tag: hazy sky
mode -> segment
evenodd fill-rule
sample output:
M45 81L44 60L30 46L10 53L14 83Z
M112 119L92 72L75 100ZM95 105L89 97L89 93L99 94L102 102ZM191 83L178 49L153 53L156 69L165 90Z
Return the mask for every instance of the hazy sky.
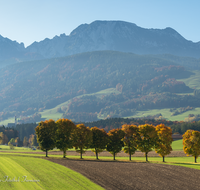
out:
M144 28L156 28L163 29L167 27L172 27L185 38L194 42L200 41L200 0L123 0L56 0L0 0L0 35L21 43L22 41L27 46L36 41L40 41L46 38L52 38L56 35L64 33L67 35L79 25L85 23L90 23L96 20L120 20L130 22Z

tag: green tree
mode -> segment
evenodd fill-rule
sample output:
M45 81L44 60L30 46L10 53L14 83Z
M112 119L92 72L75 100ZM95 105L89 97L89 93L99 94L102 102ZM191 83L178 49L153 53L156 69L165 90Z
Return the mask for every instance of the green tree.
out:
M124 145L123 141L124 135L125 135L123 130L121 129L112 129L114 130L110 130L108 133L108 138L107 151L109 151L113 156L113 160L115 160L115 155L122 150L122 148Z
M167 155L171 153L172 149L171 145L173 140L172 135L172 130L171 128L164 125L165 124L161 124L156 126L156 130L158 137L158 139L155 150L157 154L158 153L163 159L163 163L164 161L165 155Z
M156 147L156 142L157 144L158 138L157 133L154 126L152 125L147 124L143 125L139 125L138 128L139 128L140 140L138 143L138 149L143 152L145 153L146 161L148 161L148 153L153 150L152 149Z
M138 131L138 127L135 125L130 125L124 124L122 127L122 129L124 132L125 133L123 141L124 143L124 152L128 154L129 154L129 160L131 160L131 155L134 154L137 149L137 145L138 141L140 138L139 132Z
M82 160L82 154L85 153L85 149L87 149L91 146L92 140L92 132L91 132L89 127L87 127L83 124L78 124L75 129L72 135L73 145L75 148L76 152L80 153L80 157Z
M46 158L48 155L48 151L53 149L56 145L55 135L56 133L56 124L54 120L50 119L50 120L41 121L35 129L37 137L37 140L40 146L41 150L46 151Z
M72 134L74 131L76 127L74 123L70 120L66 119L58 119L60 120L56 121L57 128L56 135L56 144L57 148L59 148L62 152L63 150L63 158L67 157L66 156L66 152L69 148L73 148Z
M8 144L10 147L10 149L14 149L15 140L16 139L12 138L11 139L8 143Z
M188 155L192 155L194 157L195 161L195 164L197 159L200 154L200 132L198 131L191 130L187 130L183 135L183 148L184 152Z
M37 139L36 135L35 134L32 140L32 144L30 145L34 146L38 146Z
M92 127L91 130L93 135L92 135L93 137L91 145L92 150L95 154L96 155L96 159L98 159L98 153L102 152L105 148L106 149L107 142L108 140L108 136L105 130L104 129L100 129L96 127Z

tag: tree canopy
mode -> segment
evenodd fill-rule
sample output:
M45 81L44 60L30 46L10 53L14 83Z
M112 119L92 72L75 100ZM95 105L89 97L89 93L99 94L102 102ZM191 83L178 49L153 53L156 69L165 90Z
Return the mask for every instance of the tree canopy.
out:
M53 149L56 145L56 140L55 142L56 136L55 137L56 132L56 128L57 130L56 124L54 120L50 119L50 120L41 121L35 129L37 137L37 140L40 146L41 150L46 151L46 157L48 156L47 153L48 151Z

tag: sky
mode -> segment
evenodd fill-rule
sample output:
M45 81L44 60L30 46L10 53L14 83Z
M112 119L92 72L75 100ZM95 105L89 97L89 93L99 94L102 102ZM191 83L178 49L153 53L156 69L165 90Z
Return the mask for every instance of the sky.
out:
M35 41L41 41L47 38L53 39L53 37L64 33L68 35L78 26L85 23L89 24L96 20L119 20L134 23L139 26L145 28L154 28L163 29L167 27L173 28L185 38L194 42L200 42L200 26L199 22L200 16L200 0L122 0L74 0L0 0L0 35L1 35L19 43L23 42L26 47L33 43Z

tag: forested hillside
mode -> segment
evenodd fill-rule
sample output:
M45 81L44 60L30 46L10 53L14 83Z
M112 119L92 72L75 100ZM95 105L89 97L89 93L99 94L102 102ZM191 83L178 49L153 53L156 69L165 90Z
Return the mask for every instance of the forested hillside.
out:
M99 117L103 118L112 117L122 117L132 115L138 110L158 108L165 108L194 106L200 106L199 96L190 94L177 95L176 93L193 93L194 89L189 88L184 82L177 79L189 78L194 72L186 70L179 61L156 56L140 55L110 51L98 51L69 56L62 58L56 58L45 60L19 63L0 69L0 119L2 120L15 115L19 117L29 116L35 114L35 118L40 122L41 116L36 113L43 110L52 108L64 102L69 101L67 107L61 107L57 110L62 113L64 117L78 121L82 120L87 121L91 121L95 120ZM112 88L116 93L98 96L90 94Z

